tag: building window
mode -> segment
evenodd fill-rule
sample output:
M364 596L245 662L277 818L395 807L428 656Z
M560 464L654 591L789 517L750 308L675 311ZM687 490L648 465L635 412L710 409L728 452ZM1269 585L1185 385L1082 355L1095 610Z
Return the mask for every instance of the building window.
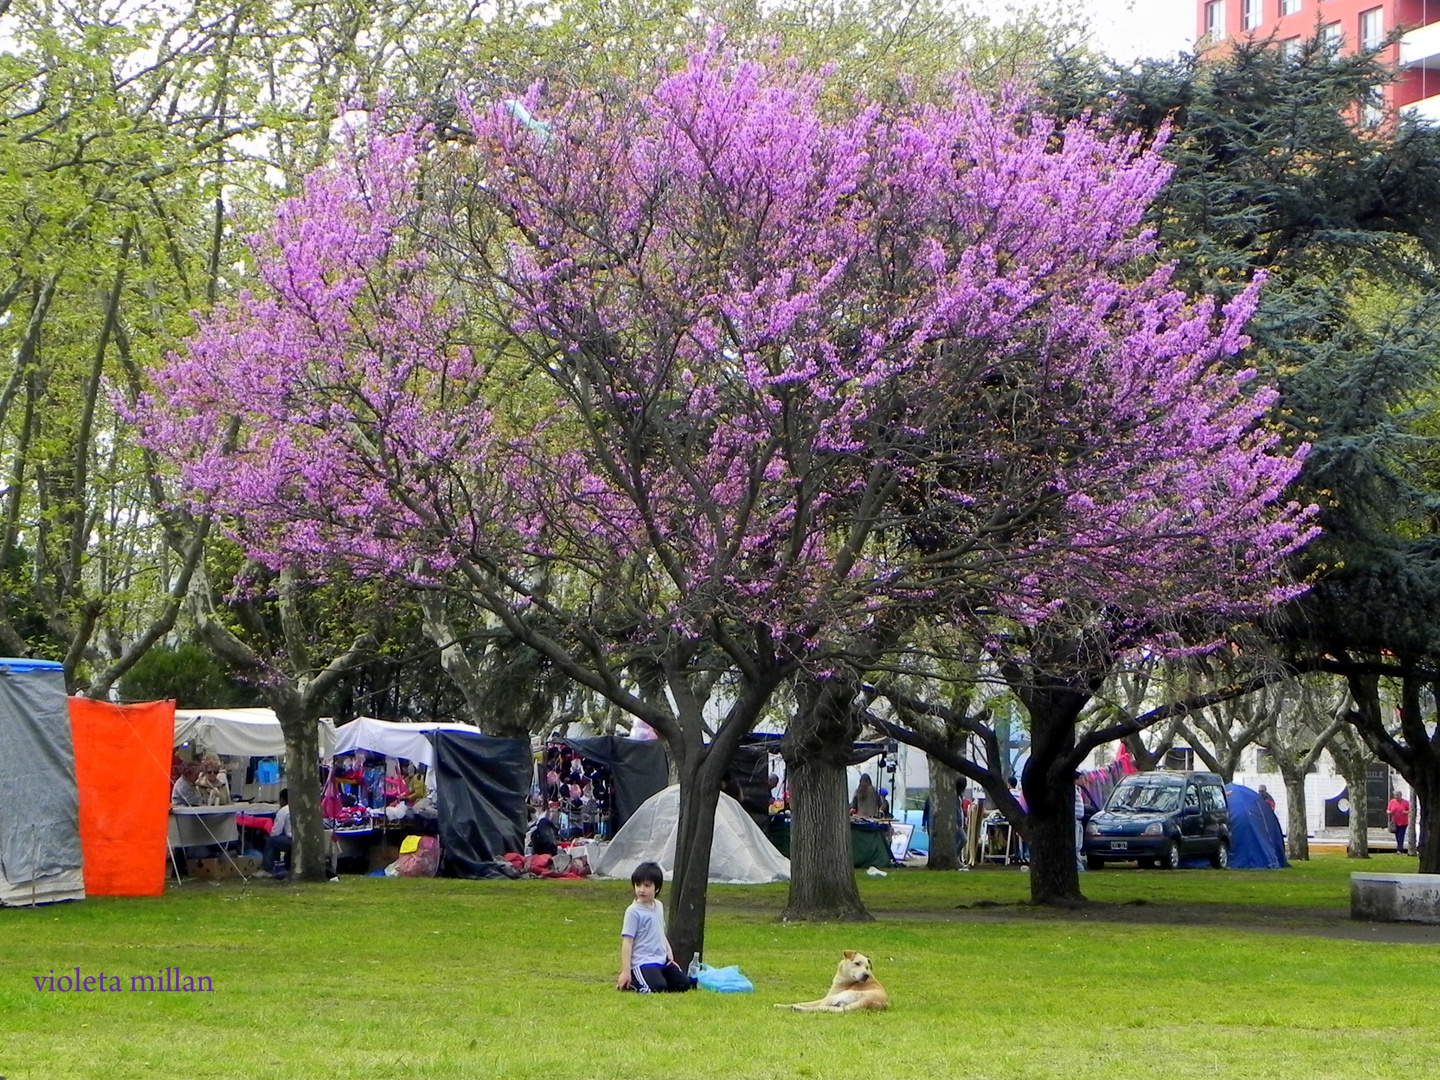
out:
M1361 118L1362 124L1368 127L1376 127L1383 123L1386 113L1383 92L1376 88L1362 98L1361 103Z
M1322 46L1327 53L1333 55L1339 52L1343 44L1343 31L1341 22L1336 22L1325 25L1322 29L1321 34Z
M1225 35L1225 21L1224 0L1208 0L1204 7L1205 23L1205 33L1207 37L1219 39Z
M1299 13L1301 6L1301 0L1280 0L1280 14L1282 17Z
M1163 768L1167 770L1182 771L1190 771L1194 769L1194 750L1188 747L1175 747L1168 751L1163 760Z
M1368 51L1378 50L1381 46L1384 39L1384 31L1383 8L1375 7L1361 13L1359 17L1359 33L1361 48Z
M1243 0L1242 19L1244 30L1253 30L1259 27L1262 21L1262 0Z
M1303 53L1303 39L1298 36L1282 40L1279 45L1282 59L1289 63L1297 63L1301 60Z

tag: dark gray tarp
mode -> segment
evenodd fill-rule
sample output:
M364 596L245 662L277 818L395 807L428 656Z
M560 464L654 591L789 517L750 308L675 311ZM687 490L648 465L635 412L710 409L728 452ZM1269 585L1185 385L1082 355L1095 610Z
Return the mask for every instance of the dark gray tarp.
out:
M461 878L482 876L480 865L502 858L506 852L522 852L527 819L526 797L534 770L529 740L503 738L439 729L429 735L434 746L440 835L447 872Z
M0 877L13 886L82 866L74 754L64 676L60 665L46 662L0 660Z
M727 780L732 781L734 790L727 790L762 828L769 815L769 805L771 800L770 769L770 755L768 746L761 744L748 744L738 747L727 774Z
M663 744L657 740L633 740L612 735L582 738L566 738L561 741L581 756L607 768L611 774L615 797L611 826L617 832L645 801L668 786L668 762Z

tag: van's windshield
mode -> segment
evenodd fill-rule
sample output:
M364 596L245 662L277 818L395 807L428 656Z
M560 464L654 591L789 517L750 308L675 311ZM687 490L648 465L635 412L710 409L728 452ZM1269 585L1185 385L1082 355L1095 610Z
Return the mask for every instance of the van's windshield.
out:
M1107 810L1124 812L1129 811L1170 813L1180 808L1181 790L1179 785L1148 779L1127 778L1115 789L1107 803Z

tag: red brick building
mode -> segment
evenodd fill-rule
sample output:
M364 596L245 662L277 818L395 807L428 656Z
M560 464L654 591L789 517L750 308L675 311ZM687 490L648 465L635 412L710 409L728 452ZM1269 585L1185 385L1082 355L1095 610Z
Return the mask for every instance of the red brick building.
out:
M1417 112L1433 120L1440 121L1440 0L1197 0L1197 39L1203 43L1250 36L1263 38L1273 34L1282 48L1295 48L1319 27L1327 42L1338 50L1375 49L1398 26L1404 32L1399 44L1385 47L1381 57L1402 67L1402 79L1387 92L1388 104Z

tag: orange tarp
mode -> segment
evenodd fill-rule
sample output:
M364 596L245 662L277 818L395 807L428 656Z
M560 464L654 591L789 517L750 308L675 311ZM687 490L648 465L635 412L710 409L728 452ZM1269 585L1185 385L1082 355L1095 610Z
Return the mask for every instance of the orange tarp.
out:
M175 701L167 701L123 706L71 696L69 701L78 788L84 884L87 895L158 896L164 891Z

